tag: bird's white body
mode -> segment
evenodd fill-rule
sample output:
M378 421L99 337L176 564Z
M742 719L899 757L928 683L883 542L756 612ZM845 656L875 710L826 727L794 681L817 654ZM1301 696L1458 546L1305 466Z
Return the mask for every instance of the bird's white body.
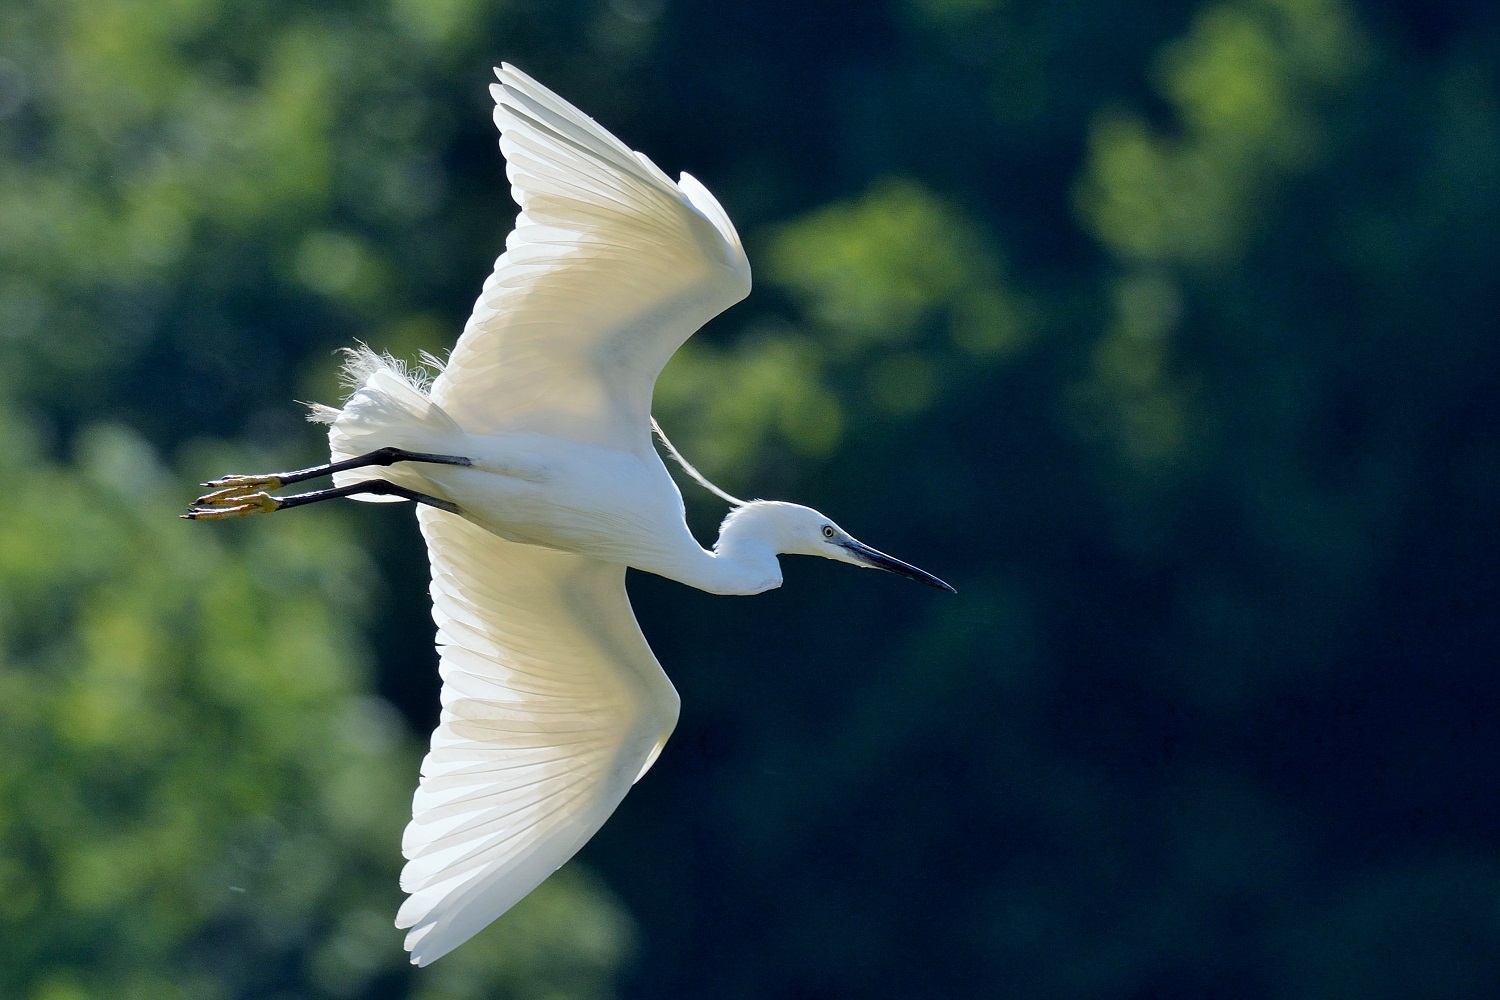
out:
M705 550L687 528L681 493L647 434L637 447L608 447L535 431L468 432L431 400L422 384L389 360L361 350L350 360L350 380L360 386L333 419L331 458L337 462L380 447L393 446L412 451L467 457L471 466L404 463L376 471L360 470L338 474L335 481L352 483L378 476L457 505L467 519L508 541L558 549L660 575L715 594L752 595L781 585L775 545L783 539L768 536L761 546L731 530L714 551ZM730 522L750 525L742 516Z
M686 527L681 495L653 446L650 407L655 380L675 350L705 322L750 292L750 269L734 227L711 194L685 173L677 183L539 83L506 65L492 90L511 189L523 211L458 343L429 384L366 348L352 353L347 372L352 392L342 408L314 407L313 419L327 423L334 469L221 480L187 517L227 517L345 494L372 500L419 499L418 520L430 552L443 708L403 840L402 886L410 895L397 917L415 964L426 965L458 946L525 896L588 840L654 760L678 719L678 697L637 627L624 587L628 566L719 594L753 594L781 585L778 553L810 554L894 571L940 587L942 581L858 543L817 511L789 503L737 501L685 468L734 506L712 551L701 547ZM288 499L253 490L333 473L335 489ZM383 448L457 461L369 460Z
M471 520L512 541L549 546L671 577L700 560L700 547L684 526L681 497L665 466L654 450L645 454L560 440L542 435L523 433L466 437L470 450L456 453L474 457L474 467L433 467L429 480L442 496L452 498Z

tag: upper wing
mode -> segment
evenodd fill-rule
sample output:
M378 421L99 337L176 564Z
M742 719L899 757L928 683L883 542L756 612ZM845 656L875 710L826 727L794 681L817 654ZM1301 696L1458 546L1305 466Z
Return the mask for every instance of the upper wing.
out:
M524 897L574 854L599 828L652 761L677 721L678 698L636 625L624 587L624 567L564 552L506 541L454 515L421 506L417 514L429 548L443 687L441 721L427 756L403 844L402 889L411 894L396 917L415 965L427 965L465 941Z
M513 195L522 211L448 363L432 385L432 398L468 431L534 430L610 447L649 447L649 411L654 382L672 353L703 324L750 292L750 269L734 227L713 195L686 173L676 185L644 155L634 153L587 116L512 66L503 65L491 90Z

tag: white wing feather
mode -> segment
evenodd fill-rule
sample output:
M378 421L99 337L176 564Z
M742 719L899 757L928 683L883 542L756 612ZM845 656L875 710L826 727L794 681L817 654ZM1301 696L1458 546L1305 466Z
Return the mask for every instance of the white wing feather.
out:
M578 110L512 66L497 69L495 119L514 197L522 211L449 361L432 386L432 398L469 433L527 430L560 435L580 442L636 450L650 447L650 402L656 378L674 351L708 320L749 293L751 272L739 239L724 210L704 187L686 174L675 184L642 154L635 153Z
M411 894L396 917L415 965L428 964L455 948L519 901L568 859L595 833L650 764L676 723L679 699L635 623L624 587L624 567L564 552L506 541L454 515L424 507L417 513L431 556L433 598L443 681L442 717L426 759L403 846L402 888Z

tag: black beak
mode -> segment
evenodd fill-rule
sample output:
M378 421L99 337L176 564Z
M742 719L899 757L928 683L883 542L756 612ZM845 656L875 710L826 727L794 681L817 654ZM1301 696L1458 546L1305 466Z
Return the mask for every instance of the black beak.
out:
M840 543L854 555L862 566L884 570L922 583L932 587L956 593L954 588L936 576L855 540L850 540Z

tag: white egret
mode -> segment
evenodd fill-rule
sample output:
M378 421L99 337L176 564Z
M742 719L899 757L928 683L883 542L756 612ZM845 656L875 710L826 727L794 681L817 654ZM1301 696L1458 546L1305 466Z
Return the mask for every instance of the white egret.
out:
M686 173L676 183L581 112L508 64L497 70L494 117L520 217L455 348L429 384L366 348L352 352L346 370L353 391L341 409L314 407L312 419L327 423L332 463L291 473L223 477L185 516L203 520L274 511L341 496L377 501L412 500L430 553L443 708L403 840L405 902L396 918L415 965L426 965L458 946L527 895L592 837L657 756L678 718L679 699L636 625L624 585L628 566L719 594L756 594L782 584L778 554L813 555L890 571L951 591L934 576L870 548L815 510L790 503L736 500L707 481L664 440L668 451L693 477L732 505L713 550L705 550L687 529L681 494L652 444L651 399L656 378L675 350L707 320L749 294L750 269L735 229L713 195ZM278 498L267 491L332 474L332 488Z

